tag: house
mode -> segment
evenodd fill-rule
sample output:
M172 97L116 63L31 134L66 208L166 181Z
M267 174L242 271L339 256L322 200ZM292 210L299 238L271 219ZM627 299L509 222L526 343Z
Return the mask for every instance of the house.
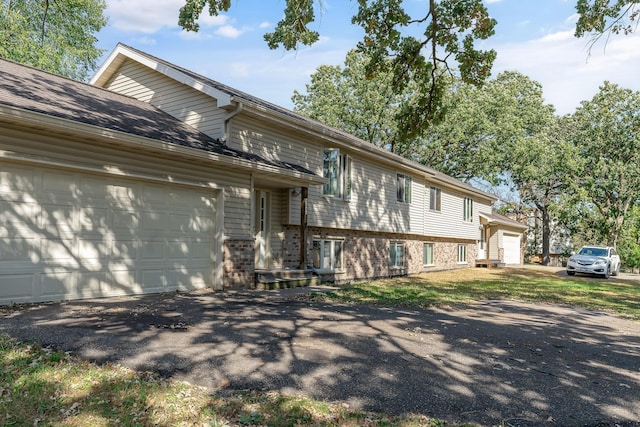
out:
M495 260L505 264L523 264L527 241L523 238L528 226L513 219L495 212L485 213L481 212L479 215L482 226L483 234L478 242L481 247L485 241L487 246L480 249L478 259Z
M501 261L521 263L522 253L505 237L519 229L496 218L490 209L495 197L429 168L387 152L357 138L127 46L119 44L87 85L0 59L0 303L56 300L204 288L239 288L255 286L257 272L298 270L338 282L474 266L477 258L502 256Z

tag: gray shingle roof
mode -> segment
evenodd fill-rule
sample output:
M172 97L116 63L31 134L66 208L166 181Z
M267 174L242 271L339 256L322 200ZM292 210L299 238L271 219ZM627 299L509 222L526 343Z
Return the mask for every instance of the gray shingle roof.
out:
M294 164L268 160L253 154L231 149L219 141L210 137L150 104L100 88L39 70L0 58L0 104L99 127L105 129L142 137L239 159L288 170L316 176L313 172Z

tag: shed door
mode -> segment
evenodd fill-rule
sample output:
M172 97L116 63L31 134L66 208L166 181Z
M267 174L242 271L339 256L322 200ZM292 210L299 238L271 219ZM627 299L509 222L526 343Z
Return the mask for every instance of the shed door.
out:
M503 236L504 260L505 264L520 264L521 262L520 254L521 240L521 236L513 234L506 234L506 232Z
M11 164L0 161L0 303L70 299L156 292L200 288L213 285L215 238L215 194L206 190L80 173L68 170Z

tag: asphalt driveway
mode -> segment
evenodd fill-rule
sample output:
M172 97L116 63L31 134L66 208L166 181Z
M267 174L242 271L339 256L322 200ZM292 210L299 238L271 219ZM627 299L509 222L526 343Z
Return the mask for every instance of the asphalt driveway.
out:
M271 390L346 403L352 408L397 414L418 413L450 422L474 422L489 425L537 426L542 425L569 426L640 425L640 323L598 312L548 305L495 301L488 301L461 308L439 309L409 309L317 303L296 298L295 291L227 292L200 291L4 308L0 308L0 330L24 341L33 341L98 362L113 361L134 369L159 371L163 375L205 386L214 394L239 389Z

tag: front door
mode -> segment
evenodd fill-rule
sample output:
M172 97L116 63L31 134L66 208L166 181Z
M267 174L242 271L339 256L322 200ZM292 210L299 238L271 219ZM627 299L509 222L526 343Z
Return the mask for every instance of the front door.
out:
M485 236L485 232L484 227L480 227L480 238L477 243L477 259L479 260L483 260L487 258L486 255Z
M255 227L255 267L259 269L268 267L268 259L267 259L269 243L269 216L270 210L269 195L268 191L258 190L255 193L255 202L256 202L254 219Z

